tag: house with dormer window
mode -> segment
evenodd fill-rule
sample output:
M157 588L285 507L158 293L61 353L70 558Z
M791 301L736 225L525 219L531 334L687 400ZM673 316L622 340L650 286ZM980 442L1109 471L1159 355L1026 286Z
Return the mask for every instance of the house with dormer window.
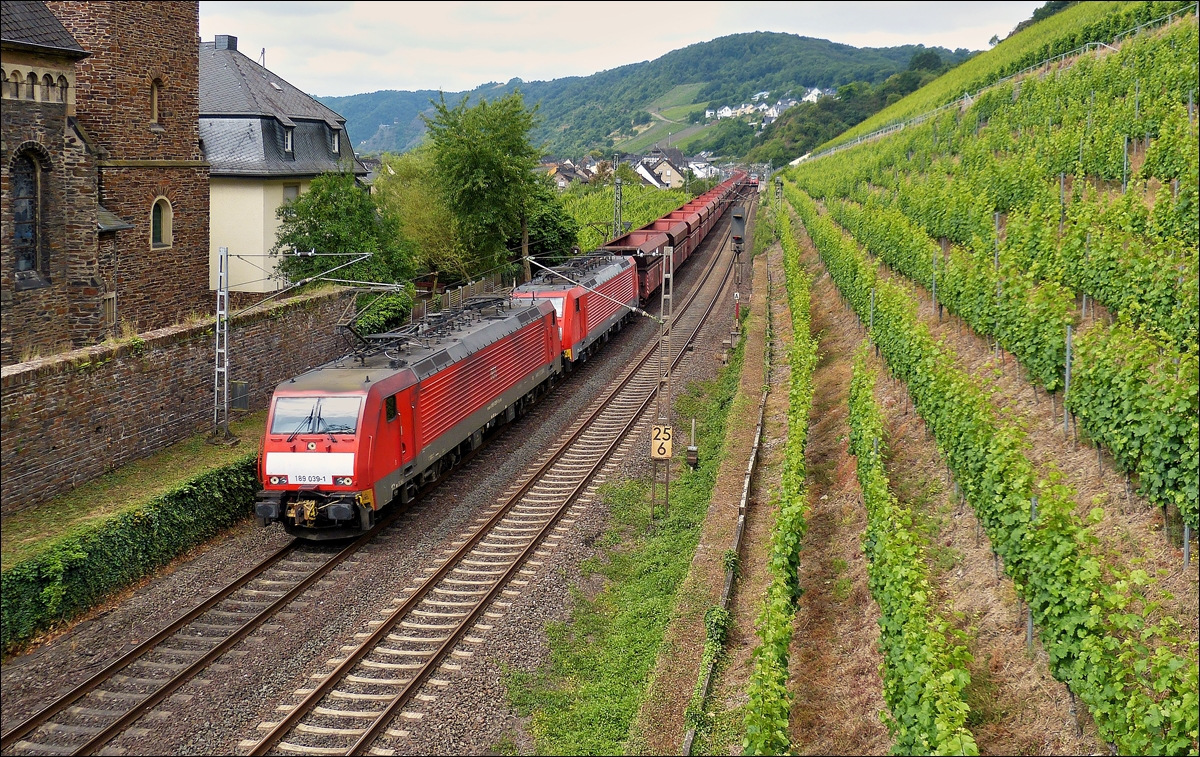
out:
M369 170L354 156L343 117L237 50L237 37L217 34L213 42L200 43L199 89L200 93L200 130L210 167L210 195L209 282L212 289L217 288L219 247L228 247L230 292L268 293L285 287L283 279L274 274L278 259L270 255L280 223L276 210L307 190L314 176L343 169L364 180Z

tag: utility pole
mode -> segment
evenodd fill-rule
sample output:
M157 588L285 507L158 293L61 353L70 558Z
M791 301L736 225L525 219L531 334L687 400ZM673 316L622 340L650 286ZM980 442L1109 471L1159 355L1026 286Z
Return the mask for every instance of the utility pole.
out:
M524 277L523 283L531 281L532 277L529 259L529 239L527 218L527 214L523 212L521 220L521 228L522 238L521 242L522 248L523 273Z
M656 392L656 418L651 437L652 481L651 524L653 523L653 511L659 473L659 461L664 462L665 478L663 505L664 519L669 513L669 491L672 451L672 429L670 423L671 397L671 373L670 332L673 308L673 246L664 246L663 251L665 259L660 301L661 306L658 363L659 382Z
M622 221L622 183L620 178L617 174L617 170L619 165L619 154L614 154L613 162L614 190L614 215L612 240L621 236L623 228Z
M228 282L229 254L228 247L219 247L219 261L215 334L214 407L214 418L213 431L208 441L217 444L225 444L236 443L237 439L229 431L228 327Z

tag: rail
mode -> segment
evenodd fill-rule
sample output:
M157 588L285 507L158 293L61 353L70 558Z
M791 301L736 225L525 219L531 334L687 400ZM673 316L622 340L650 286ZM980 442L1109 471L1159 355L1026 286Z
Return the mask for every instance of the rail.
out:
M276 747L292 753L335 754L335 748L280 742L295 729L325 739L338 735L356 739L345 754L362 754L381 734L390 733L388 726L466 636L489 606L498 599L548 537L646 412L659 381L652 360L657 351L654 345L646 348L625 375L524 483L422 582L358 645L297 704L257 742L242 744L253 756L266 754ZM492 544L486 554L504 561L481 560L476 548L504 538L495 536L502 524L509 523L504 531L520 531L513 523L533 524L533 520L509 521L527 497L589 432L601 425L602 447L592 441L579 447L593 447L585 453L592 458L583 473L567 477L569 489L559 493L553 506L544 500L530 510L554 510L548 515L525 514L521 517L539 520L518 552L504 552L504 545ZM723 257L730 258L712 298L673 358L672 366L681 362L719 300L734 267L732 256L724 256L730 235L727 229L712 262L690 293L684 307L689 310ZM381 679L351 674L385 639L433 646L408 652L418 663L375 662L371 667L385 666L403 671L404 679ZM317 706L345 682L400 688L392 695L341 692L343 697L358 696L367 701L386 702L381 711L356 713ZM443 598L477 595L467 602L431 602L442 611L422 614L455 617L448 625L430 625L431 619L416 624L406 621L437 590ZM324 716L369 718L371 723L361 728L337 728L303 723L314 710ZM636 378L641 401L619 411L618 426L605 415ZM445 635L399 637L391 632L404 621L411 628ZM388 649L389 660L403 659L396 649ZM448 578L457 571L459 579Z

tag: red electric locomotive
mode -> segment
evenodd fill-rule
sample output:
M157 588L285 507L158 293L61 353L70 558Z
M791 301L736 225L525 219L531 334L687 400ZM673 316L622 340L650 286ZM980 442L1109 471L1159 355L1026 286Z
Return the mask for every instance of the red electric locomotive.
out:
M673 246L676 269L696 250L747 181L743 172L660 219L610 242L595 254L580 258L519 288L511 295L468 298L458 310L433 315L404 328L363 338L364 347L279 385L273 394L258 471L264 484L255 512L263 524L279 521L292 533L312 539L349 537L373 527L378 510L395 500L406 502L451 469L496 427L515 418L552 386L568 363L583 360L662 284L664 247Z
M551 301L557 314L564 357L567 364L582 362L612 334L619 330L639 302L635 264L629 257L602 254L581 256L537 276L531 281L516 288L513 298Z
M549 301L522 301L504 297L468 299L463 308L396 331L371 336L367 347L278 385L271 404L260 462L263 490L259 494L255 512L263 524L280 520L290 532L310 538L343 538L371 528L377 511L395 499L407 503L423 485L434 481L457 464L461 456L477 448L491 429L513 419L550 387L563 370L557 312Z

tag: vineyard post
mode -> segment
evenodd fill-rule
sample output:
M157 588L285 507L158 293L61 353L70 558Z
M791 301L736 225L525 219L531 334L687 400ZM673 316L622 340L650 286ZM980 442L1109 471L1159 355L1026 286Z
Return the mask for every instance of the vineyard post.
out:
M935 253L932 257L932 298L937 310L938 322L940 323L942 319L942 307L940 302L937 297L936 279L937 269L937 254Z
M1139 117L1140 93L1140 79L1135 79L1135 109L1134 118L1136 121Z
M1127 189L1129 160L1129 136L1125 135L1123 139L1124 144L1123 151L1124 149L1122 182L1122 193L1125 193Z
M874 317L875 305L876 289L873 287L871 291L870 300L869 322L868 335L873 340ZM879 350L878 346L876 343L875 349L878 358Z
M999 249L999 211L994 211L994 264L996 275L996 308L998 313L1000 306L1002 297L1001 290ZM995 336L995 353L998 357L1000 353L999 332Z
M1064 228L1066 208L1065 201L1065 172L1060 172L1060 211L1059 234L1062 235Z
M1066 346L1065 369L1064 398L1064 436L1069 438L1069 410L1067 406L1067 398L1070 388L1071 366L1072 340L1072 327L1069 323L1066 327Z
M1183 551L1184 569L1188 569L1190 562L1190 525L1185 521L1183 529Z
M1026 608L1027 613L1026 624L1026 639L1029 652L1032 653L1034 646L1034 632L1031 605L1027 603ZM1031 499L1031 524L1036 520L1038 499L1035 494Z

